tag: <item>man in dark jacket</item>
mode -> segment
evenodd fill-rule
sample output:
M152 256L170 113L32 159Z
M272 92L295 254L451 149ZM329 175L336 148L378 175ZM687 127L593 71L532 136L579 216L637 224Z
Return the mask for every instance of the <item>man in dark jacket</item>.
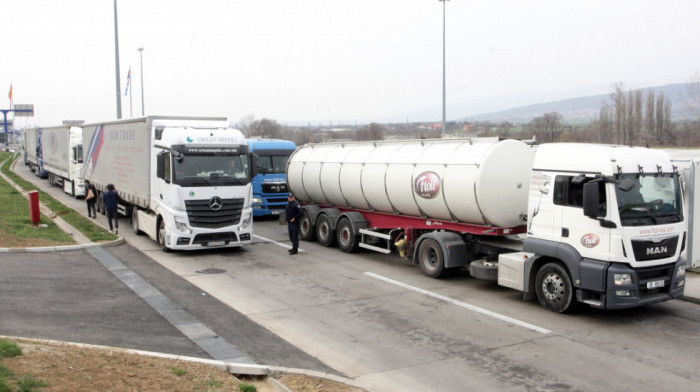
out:
M103 201L105 208L107 216L109 227L109 231L115 233L113 234L118 234L118 214L117 209L118 203L120 199L118 193L117 193L113 184L108 184L106 187L107 191L103 193ZM114 220L114 227L112 221L112 220Z
M288 232L292 245L292 249L289 250L290 256L298 253L299 222L303 215L303 210L298 202L294 198L294 194L290 193L288 195L288 202L286 206L286 221L288 224Z

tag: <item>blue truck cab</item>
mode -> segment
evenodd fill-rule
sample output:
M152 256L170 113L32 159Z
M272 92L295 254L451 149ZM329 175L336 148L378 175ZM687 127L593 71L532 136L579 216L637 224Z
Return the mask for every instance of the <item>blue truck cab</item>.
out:
M257 175L252 179L253 193L253 216L255 217L280 214L285 208L287 200L286 196L289 191L286 182L286 167L289 156L295 151L296 147L295 143L286 140L263 138L248 138L246 140L250 151L258 156L257 161Z

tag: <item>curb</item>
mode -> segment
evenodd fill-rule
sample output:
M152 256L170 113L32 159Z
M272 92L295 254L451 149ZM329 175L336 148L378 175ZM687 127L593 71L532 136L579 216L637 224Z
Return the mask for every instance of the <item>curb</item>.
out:
M266 377L266 382L280 392L292 392L290 389L273 377L289 374L293 374L304 375L336 382L355 387L366 389L366 387L354 380L326 373L311 370L290 368L248 364L244 363L234 363L208 359L155 352L89 344L59 341L43 339L35 339L0 335L0 339L12 340L29 344L38 343L47 345L64 346L71 346L79 348L119 351L131 354L151 357L198 363L211 366L227 372L235 376Z
M18 253L25 252L30 253L71 251L99 247L107 247L119 245L125 243L126 241L124 237L120 237L117 239L112 241L101 243L92 243L76 245L55 246L43 247L17 248L0 248L0 253Z

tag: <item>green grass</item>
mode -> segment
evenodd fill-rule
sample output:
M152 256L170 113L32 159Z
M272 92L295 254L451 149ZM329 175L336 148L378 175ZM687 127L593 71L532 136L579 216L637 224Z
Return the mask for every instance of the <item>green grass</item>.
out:
M108 241L117 239L118 237L110 233L79 213L58 201L45 192L37 189L35 185L26 181L9 169L11 153L5 152L0 152L0 162L2 162L0 170L10 179L26 191L38 190L40 202L44 204L58 216L82 233L93 242ZM0 206L8 205L13 207L8 210L24 207L20 213L24 213L27 221L29 220L28 204L27 200L13 188L3 180L0 183L0 187L6 185L20 197L14 203L6 204L0 200ZM58 241L65 241L69 243L74 243L73 239L67 234L56 228L54 228L59 232L64 234L64 237L57 236L64 239L55 239ZM42 219L40 223L44 223L55 226L47 217L42 216ZM24 231L16 234L32 237L33 233ZM2 228L2 217L0 217L0 228ZM9 233L14 233L14 230L10 230ZM0 191L0 196L5 192ZM23 203L20 199L24 199Z
M47 386L46 382L36 379L33 374L28 373L19 378L10 370L6 367L0 364L0 392L35 392L40 391L40 388ZM5 358L16 357L22 355L22 349L15 343L4 339L0 339L0 359ZM11 388L13 384L16 385L16 389Z
M238 387L240 392L257 392L257 388L254 385L243 382L241 382Z
M15 343L4 339L0 339L0 359L13 357L20 356L22 352L21 348Z
M174 374L180 377L185 375L187 372L184 370L180 369L176 367L173 367L171 368Z

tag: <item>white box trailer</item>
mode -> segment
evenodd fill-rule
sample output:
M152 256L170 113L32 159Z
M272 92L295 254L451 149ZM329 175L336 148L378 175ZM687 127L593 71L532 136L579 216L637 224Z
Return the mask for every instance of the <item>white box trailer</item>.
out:
M61 186L65 193L69 194L74 197L80 197L85 196L85 191L84 182L82 176L83 157L82 148L82 130L80 127L64 125L55 127L41 128L42 136L43 167L46 172L50 185L55 186Z
M688 221L688 237L687 246L683 255L686 259L688 268L695 268L700 267L700 194L698 193L700 186L700 149L668 149L667 152L673 157L673 161L678 167L683 179L683 196L686 214Z
M92 182L98 191L98 210L105 211L101 196L109 183L114 185L122 200L119 206L120 215L130 216L135 233L144 232L160 244L163 250L190 250L205 247L231 247L252 243L252 189L250 183L254 170L253 156L248 151L245 139L240 131L229 128L226 118L148 116L142 118L83 125L84 157L84 177Z
M35 128L31 128L23 130L23 140L25 163L37 176L44 177L45 175L43 168L41 145L41 129Z

